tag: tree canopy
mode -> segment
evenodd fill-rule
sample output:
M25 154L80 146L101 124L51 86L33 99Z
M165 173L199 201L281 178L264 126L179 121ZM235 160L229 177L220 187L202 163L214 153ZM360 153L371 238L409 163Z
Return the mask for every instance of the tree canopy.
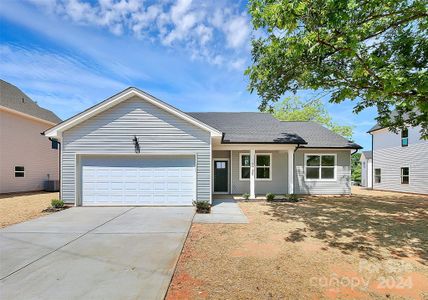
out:
M396 131L407 124L412 126L421 125L422 138L428 138L428 2L424 0L372 0L368 1L348 0L250 0L249 8L255 33L252 43L252 66L245 71L249 78L249 91L256 91L261 98L260 110L269 110L273 108L273 103L277 101L287 92L296 92L302 89L322 90L329 93L331 102L340 103L346 99L355 100L354 112L358 113L368 107L376 107L378 112L377 122Z
M292 97L288 97L274 105L272 112L277 119L284 121L313 121L323 125L335 132L351 140L353 134L353 130L352 126L342 126L335 123L320 99L317 99L306 102L302 101L298 97L294 96Z

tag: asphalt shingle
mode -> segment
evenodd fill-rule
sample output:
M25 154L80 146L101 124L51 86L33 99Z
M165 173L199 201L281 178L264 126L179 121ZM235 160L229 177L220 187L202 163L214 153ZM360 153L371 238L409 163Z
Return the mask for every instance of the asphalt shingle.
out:
M359 149L361 147L315 122L287 122L279 121L270 114L266 113L252 112L190 112L189 115L215 128L224 133L223 143L260 143L283 144L299 144L303 147L334 148L344 148Z
M51 111L38 106L36 102L35 102L18 88L15 86L5 81L0 79L0 105L13 110L35 117L44 120L57 124L62 120Z

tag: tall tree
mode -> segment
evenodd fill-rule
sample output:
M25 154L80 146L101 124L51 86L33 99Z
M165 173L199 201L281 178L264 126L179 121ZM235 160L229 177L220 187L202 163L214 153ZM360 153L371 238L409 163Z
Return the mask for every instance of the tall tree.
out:
M361 157L361 153L354 153L351 157L351 179L356 182L361 183L361 171L362 173L360 158Z
M342 126L335 123L320 99L317 99L306 102L304 102L294 95L293 97L288 97L281 101L276 103L272 112L277 119L284 121L314 121L323 125L335 132L349 139L352 139L353 130L352 126Z
M261 110L272 109L272 103L278 101L285 92L295 92L301 89L320 89L330 93L332 103L339 103L347 99L356 100L354 112L358 113L368 107L376 106L378 113L377 121L382 125L396 131L407 123L413 126L421 125L423 138L428 138L428 6L427 0L281 0L250 0L249 9L258 38L252 40L252 53L253 65L245 71L250 80L249 88L252 93L255 89L262 100L260 106Z

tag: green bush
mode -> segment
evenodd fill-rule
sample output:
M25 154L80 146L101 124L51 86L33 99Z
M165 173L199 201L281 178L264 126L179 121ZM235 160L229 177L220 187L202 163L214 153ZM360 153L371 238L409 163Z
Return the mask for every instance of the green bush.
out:
M267 201L273 201L275 197L275 194L271 193L267 193L266 196Z
M246 200L248 200L250 196L248 193L245 193L241 196Z
M51 206L54 208L63 208L64 206L64 201L62 200L56 199L52 199L51 202Z
M197 213L209 213L211 208L211 204L207 201L197 200L198 201L194 201L193 204L196 208Z
M296 194L291 194L289 195L288 196L288 200L291 202L298 202L299 200Z

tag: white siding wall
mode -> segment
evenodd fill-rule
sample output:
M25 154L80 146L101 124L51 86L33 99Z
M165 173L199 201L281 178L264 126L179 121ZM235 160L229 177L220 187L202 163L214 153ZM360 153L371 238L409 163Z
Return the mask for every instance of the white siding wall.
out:
M314 149L298 149L295 154L295 178L294 185L296 194L347 194L351 194L351 187L350 180L351 176L350 157L350 150L337 150L333 149L329 150L324 149L320 150ZM337 168L336 166L337 177L335 181L305 181L304 158L304 153L331 154L337 154Z
M361 185L364 187L371 188L372 186L372 159L367 159L363 158L361 162Z
M401 133L396 134L387 130L381 130L373 132L373 169L381 168L381 183L373 183L374 189L378 189L405 192L428 194L428 141L424 141L420 139L419 128L409 128L409 139L407 147L401 147ZM410 179L410 184L401 184L401 167L409 167Z
M193 153L197 155L197 199L202 200L210 200L210 165L211 161L210 144L210 133L199 128L137 97L134 97L119 104L84 122L68 130L63 133L63 151L62 160L63 164L62 185L62 197L65 202L74 203L79 194L79 164L76 160L76 153L84 153L135 154L135 149L132 140L135 134L138 137L142 155L149 153L167 153L173 155L179 153Z

